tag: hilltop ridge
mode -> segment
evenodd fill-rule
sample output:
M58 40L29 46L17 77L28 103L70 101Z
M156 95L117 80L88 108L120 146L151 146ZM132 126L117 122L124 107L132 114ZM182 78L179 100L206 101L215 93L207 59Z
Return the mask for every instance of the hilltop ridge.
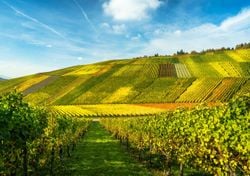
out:
M129 59L108 61L92 64L75 66L49 72L41 73L5 81L0 84L0 92L5 92L15 88L19 91L23 92L26 100L35 104L60 105L68 105L73 104L77 105L84 104L124 104L165 103L192 103L226 101L236 94L243 94L249 92L250 86L250 49L238 49L234 50L226 50L212 51L201 53L176 55L172 56L157 56Z

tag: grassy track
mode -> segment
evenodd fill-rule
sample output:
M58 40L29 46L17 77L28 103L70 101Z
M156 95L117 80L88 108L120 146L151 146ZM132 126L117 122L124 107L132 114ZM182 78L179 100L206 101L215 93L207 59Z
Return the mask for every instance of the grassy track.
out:
M70 175L96 176L140 176L144 176L151 175L143 166L138 163L131 158L128 153L125 152L121 147L118 141L113 138L106 130L102 128L98 121L93 123L90 128L83 141L78 145L77 150L66 164L66 166Z

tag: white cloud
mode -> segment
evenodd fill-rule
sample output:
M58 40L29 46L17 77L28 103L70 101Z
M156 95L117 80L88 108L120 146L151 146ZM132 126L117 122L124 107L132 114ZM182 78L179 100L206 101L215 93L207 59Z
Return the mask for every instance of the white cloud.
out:
M176 30L174 33L175 35L180 36L181 34L181 30Z
M235 16L226 19L218 25L207 23L201 25L187 30L181 30L183 31L178 30L168 31L163 29L153 33L161 33L153 37L145 46L140 53L147 54L161 53L162 54L170 54L174 53L178 50L183 49L186 51L190 51L195 50L200 51L204 49L211 48L232 47L239 43L248 42L250 41L249 35L250 33L250 8L243 10Z
M114 33L117 34L122 34L126 32L126 25L124 24L120 24L122 25L113 25L112 28Z
M124 24L118 24L110 25L109 23L103 22L105 23L101 23L101 28L102 28L108 32L114 34L123 34L127 32L127 26Z
M149 11L152 10L156 10L162 3L161 1L157 0L108 0L110 1L104 3L103 5L104 13L110 16L114 19L120 21L126 21L133 20L131 21L137 20L141 20L149 17Z
M247 26L249 26L250 24L250 8L246 9L245 9L241 11L238 15L231 17L227 19L222 23L220 27L225 30L230 30L230 28L239 28L239 27L241 28Z
M78 57L78 58L76 59L80 61L84 59L82 57Z
M141 38L142 37L141 34L137 34L136 36L131 37L131 40L134 41L139 41Z
M110 25L108 23L104 22L105 23L101 23L101 28L108 29L110 28Z

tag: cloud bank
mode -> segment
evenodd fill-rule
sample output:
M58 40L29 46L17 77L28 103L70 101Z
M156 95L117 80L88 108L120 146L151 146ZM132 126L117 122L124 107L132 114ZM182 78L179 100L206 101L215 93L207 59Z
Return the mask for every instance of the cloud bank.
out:
M145 19L149 17L149 15L148 13L152 10L156 10L162 3L161 1L157 0L108 0L110 1L104 3L103 6L104 11L106 15L111 16L114 20L121 21L134 21L141 20Z
M219 25L217 25L210 23L205 23L199 26L194 27L187 30L181 30L169 31L163 27L160 29L156 29L154 33L154 37L151 38L143 49L140 53L151 54L157 53L166 54L173 54L178 50L183 49L186 51L190 51L195 50L200 51L204 49L213 48L228 47L232 47L240 43L247 42L246 40L250 41L250 36L247 40L246 36L249 36L250 32L250 8L244 9L235 16L230 17L221 22Z

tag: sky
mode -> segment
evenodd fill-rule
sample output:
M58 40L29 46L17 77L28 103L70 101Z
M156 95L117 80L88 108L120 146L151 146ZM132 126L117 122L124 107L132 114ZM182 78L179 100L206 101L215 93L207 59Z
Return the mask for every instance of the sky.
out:
M0 0L0 76L12 78L35 73L53 70L74 65L87 64L112 59L117 59L130 58L139 56L159 54L172 54L181 49L188 51L196 50L199 51L210 48L232 47L239 43L250 42L250 0Z

